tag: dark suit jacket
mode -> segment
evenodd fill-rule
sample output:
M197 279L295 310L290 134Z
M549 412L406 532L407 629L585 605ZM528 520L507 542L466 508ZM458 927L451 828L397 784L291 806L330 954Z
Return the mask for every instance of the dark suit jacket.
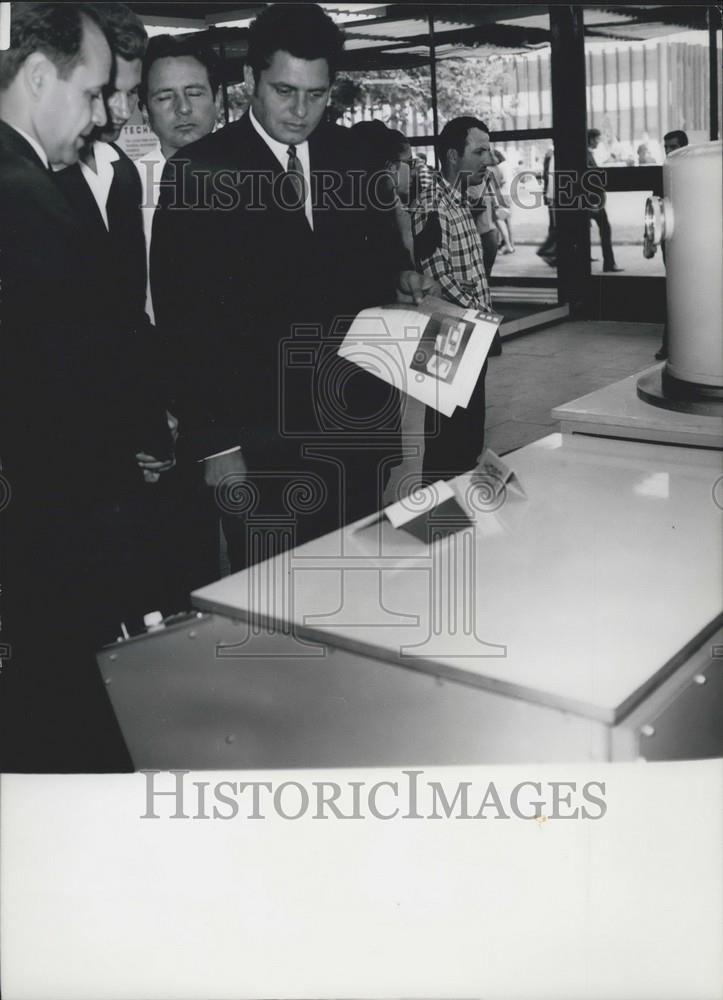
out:
M128 330L126 311L114 308L115 282L108 255L98 252L98 244L28 143L14 130L0 121L0 273L2 280L0 359L0 452L5 472L31 498L53 506L81 506L104 500L140 480L134 457L148 439L164 439L162 408L157 407L150 427L151 411L139 371L143 370L142 343L135 330Z
M107 205L108 229L106 227L94 196L85 180L79 163L57 173L54 179L73 206L79 219L96 238L94 252L103 255L113 277L114 303L108 303L109 308L120 309L127 314L130 327L134 329L148 324L144 313L146 268L145 247L141 211L142 188L138 173L129 157L119 147L112 145L120 157L112 164L114 177L109 191Z
M169 435L162 406L156 407L160 429L147 427L142 372L144 360L125 315L113 307L115 284L107 256L26 139L0 121L0 450L5 504L0 504L0 576L2 583L2 638L13 650L0 675L0 770L126 770L129 763L92 654L100 643L113 637L134 591L128 580L138 579L136 553L144 548L136 502L144 483L134 457L149 436Z
M75 211L77 220L85 227L87 245L99 270L108 277L101 296L97 298L99 313L103 320L111 319L116 327L127 332L129 354L136 359L136 370L131 374L136 384L131 387L134 400L134 415L142 450L158 458L169 455L170 440L163 412L167 388L164 377L165 367L155 330L145 312L146 276L146 253L141 210L142 188L138 173L129 157L118 147L113 145L120 157L112 164L114 174L107 200L108 229L104 222L94 196L85 179L78 163L55 174L54 179Z
M309 139L315 226L312 232L301 210L286 210L279 202L284 171L246 117L184 149L167 165L151 245L151 276L156 320L166 340L166 350L178 361L176 386L183 435L192 454L201 457L241 443L250 469L266 468L279 461L301 467L300 446L335 440L398 449L398 398L383 382L336 357L341 320L351 318L363 307L393 301L398 271L405 265L392 211L372 213L362 197L360 162L349 130L321 124Z

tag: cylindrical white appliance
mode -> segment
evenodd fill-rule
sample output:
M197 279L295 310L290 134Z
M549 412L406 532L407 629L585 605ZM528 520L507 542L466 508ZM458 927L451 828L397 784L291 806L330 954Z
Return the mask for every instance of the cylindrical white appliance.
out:
M702 395L707 395L703 387L723 388L723 153L721 141L682 148L671 153L665 161L663 169L664 195L664 227L668 336L668 360L664 377L701 387Z

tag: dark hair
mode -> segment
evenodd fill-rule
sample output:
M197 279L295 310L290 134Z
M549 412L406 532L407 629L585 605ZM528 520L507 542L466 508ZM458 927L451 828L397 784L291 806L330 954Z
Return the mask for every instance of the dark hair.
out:
M350 131L359 142L359 154L364 168L369 171L383 170L387 164L399 161L404 151L411 145L402 132L388 127L381 122L376 120L356 123Z
M97 11L89 4L77 3L12 3L10 49L0 53L0 91L8 88L29 56L36 52L41 52L54 64L61 79L68 79L77 65L81 63L84 31L84 20L90 20L104 33Z
M276 51L284 51L297 58L307 60L326 59L329 67L330 80L333 78L342 56L344 41L344 34L318 4L300 3L277 3L265 8L254 20L249 29L246 61L253 71L254 79L258 83L261 71L268 68Z
M470 129L477 128L489 135L489 127L481 120L473 116L461 116L451 120L444 126L435 143L437 155L441 165L445 165L448 152L453 149L460 155L464 153Z
M689 143L688 137L685 131L681 130L673 130L673 131L666 133L663 138L663 142L672 139L677 141L679 147L686 147Z
M601 138L601 130L594 128L587 130L587 139L589 143L593 139L597 138Z
M141 19L124 3L112 2L92 3L101 25L108 38L113 53L127 61L143 58L148 44L148 35Z
M205 67L208 75L211 92L215 96L221 81L221 64L212 48L193 36L174 36L165 34L156 36L150 39L143 62L141 82L139 88L139 101L142 106L147 106L148 79L151 67L157 61L164 58L192 57Z

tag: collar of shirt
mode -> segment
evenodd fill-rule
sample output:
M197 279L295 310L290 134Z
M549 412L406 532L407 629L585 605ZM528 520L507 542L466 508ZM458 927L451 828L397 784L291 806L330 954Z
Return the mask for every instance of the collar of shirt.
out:
M440 172L439 177L443 190L451 201L458 205L468 206L467 189L465 185L464 189L461 184L456 183L452 186Z
M107 212L107 200L113 180L114 173L112 164L120 158L116 149L111 144L100 142L93 142L93 150L96 167L96 172L81 160L80 165L84 177L94 196L106 228L109 229L109 224Z
M16 126L10 126L28 142L41 160L45 167L49 169L49 163L47 155L40 143L25 131Z
M251 108L249 110L249 118L254 129L277 159L284 171L288 170L288 152L289 144L284 144L272 138L258 121ZM313 219L310 176L311 176L309 146L307 139L303 142L295 145L297 157L301 165L306 182L305 214L310 227L313 229Z

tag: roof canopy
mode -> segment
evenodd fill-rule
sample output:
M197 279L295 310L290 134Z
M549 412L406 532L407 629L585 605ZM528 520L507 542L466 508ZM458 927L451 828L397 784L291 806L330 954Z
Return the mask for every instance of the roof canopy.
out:
M433 19L436 58L464 54L463 47L523 51L547 45L549 41L549 17L547 3L533 2L524 4L321 3L333 18L343 26L347 36L343 69L369 70L417 65L429 61L430 15ZM245 41L248 24L266 4L209 1L207 2L131 2L130 6L152 26L166 25L175 30L211 30L216 40L223 40L224 55L231 77L240 71L245 54ZM706 29L708 8L704 5L609 4L602 6L584 4L586 34L592 39L644 40L686 29Z

